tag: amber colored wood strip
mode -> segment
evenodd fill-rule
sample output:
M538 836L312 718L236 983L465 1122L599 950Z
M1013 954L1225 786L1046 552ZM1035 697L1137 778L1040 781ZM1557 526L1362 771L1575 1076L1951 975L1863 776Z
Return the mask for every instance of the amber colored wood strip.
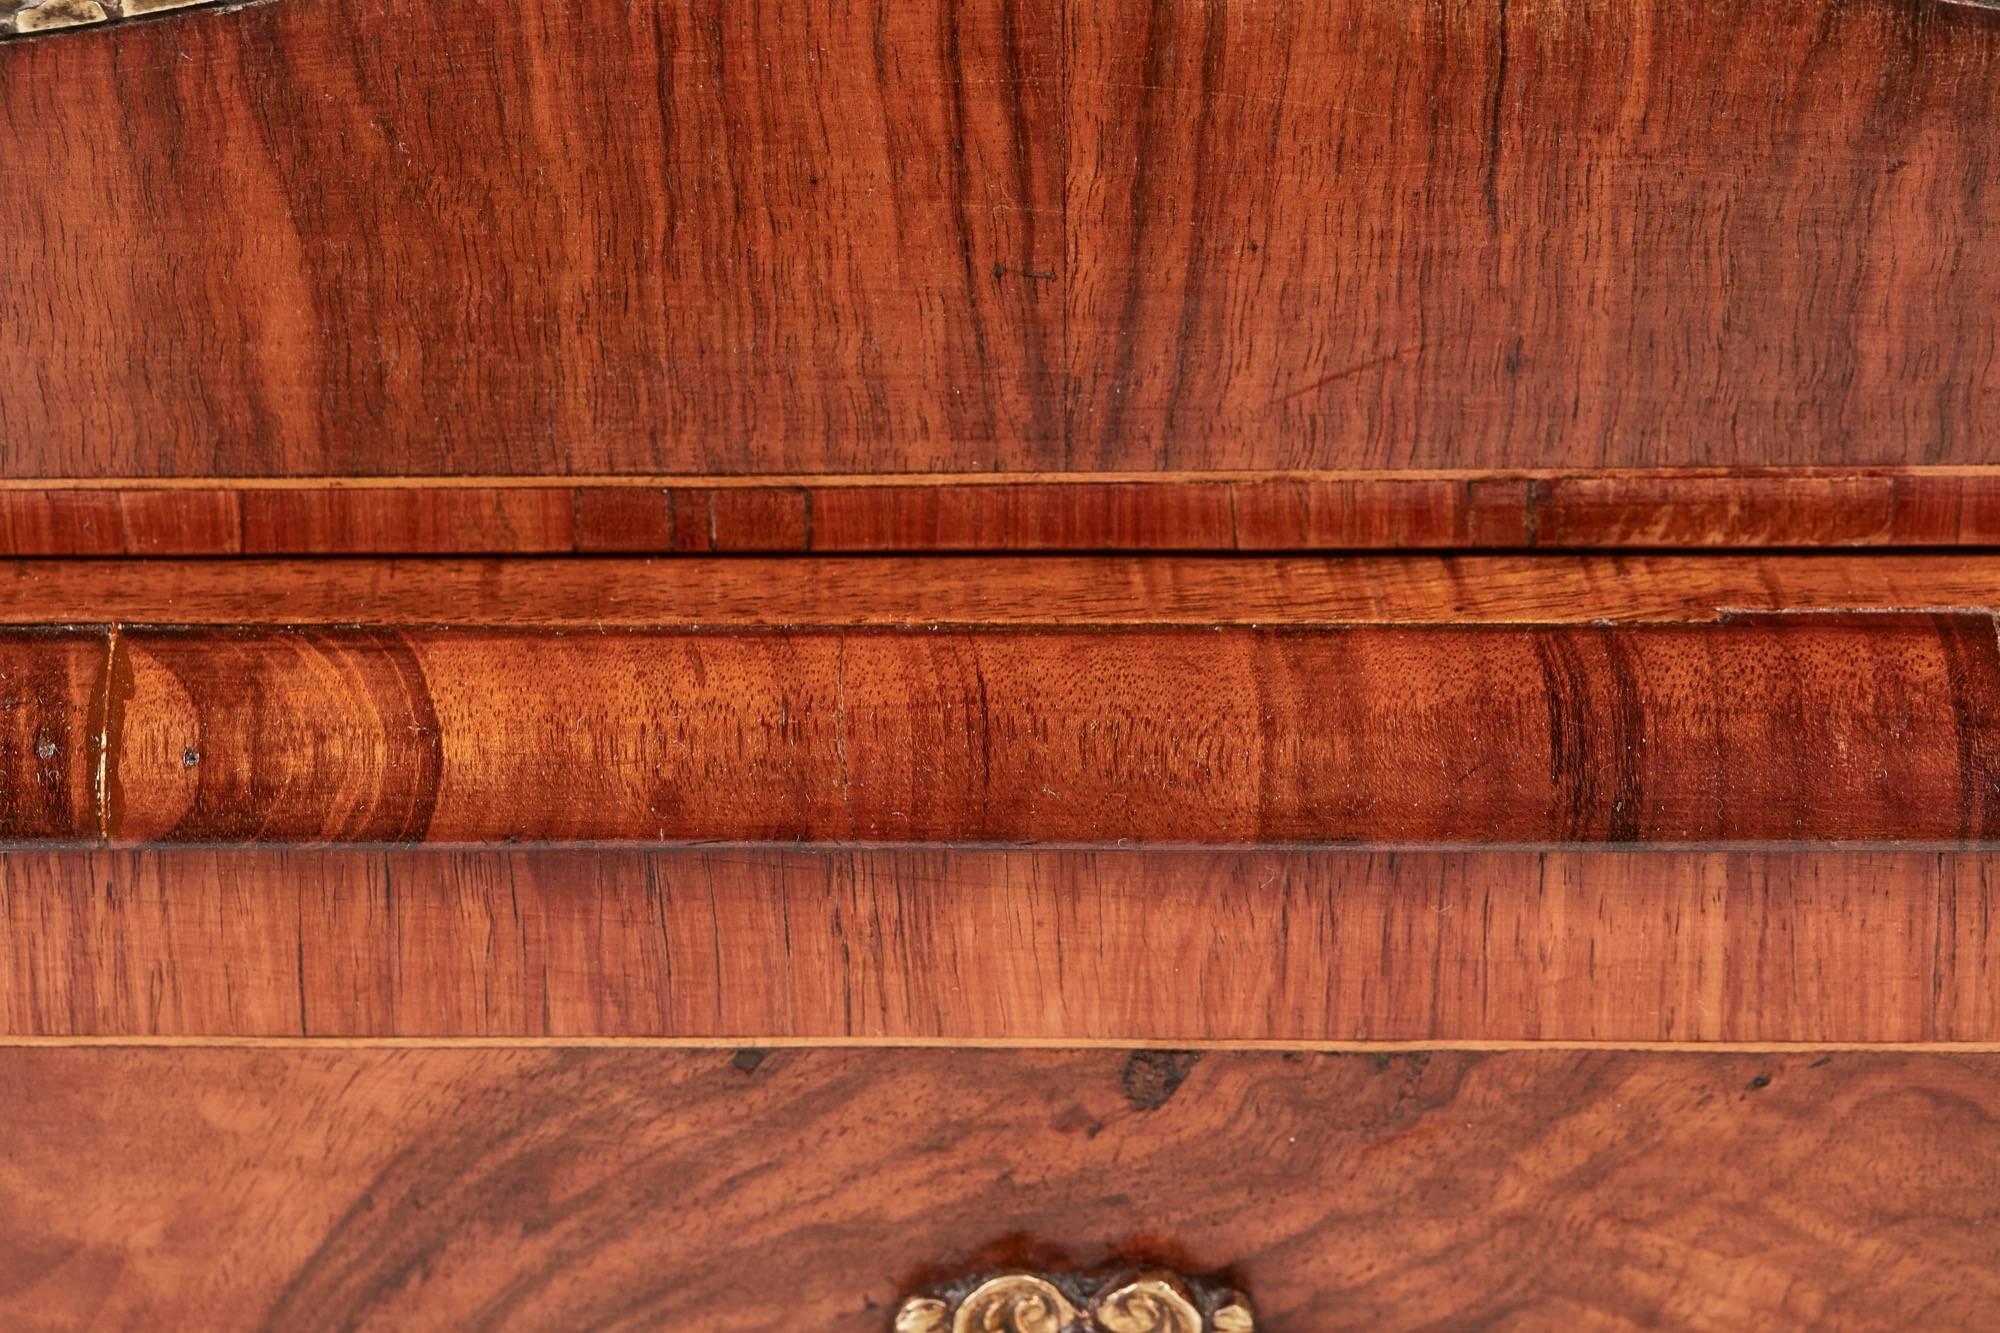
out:
M1745 617L1706 626L1361 626L1349 628L592 631L313 629L114 629L86 705L73 687L77 638L19 630L0 635L21 721L54 745L6 755L13 840L232 843L694 841L1307 844L1797 844L1893 842L1984 846L2000 831L2000 648L1990 614ZM21 792L87 789L79 770L95 775L96 809L29 805Z
M701 1039L759 1044L835 1041L1227 1043L1427 1042L2000 1043L2000 862L1988 855L1901 853L1543 853L1003 852L900 849L855 851L493 852L16 852L0 855L0 1038L262 1038Z
M196 1310L206 1328L560 1326L881 1333L898 1298L913 1286L1008 1262L1080 1268L1143 1259L1224 1275L1248 1292L1271 1333L1416 1327L1979 1327L2000 1298L2000 1244L1990 1216L2000 1185L2000 1058L1903 1054L1692 1055L1586 1052L1374 1056L1140 1052L792 1051L100 1051L0 1050L0 1316L17 1325L175 1326Z
M595 479L584 485L518 478L459 484L375 478L365 484L271 485L240 481L169 487L130 481L104 486L0 487L0 556L679 553L742 552L1471 550L1689 548L1940 547L2000 545L2000 469L1682 470L1577 473L1397 473L1096 479L1084 473L1011 480L975 474L955 477Z
M1384 555L1331 557L1071 556L565 559L0 561L0 624L30 625L62 621L216 625L452 625L536 628L872 626L1498 624L1712 622L1736 613L2000 608L2000 555L1943 552L1860 555Z

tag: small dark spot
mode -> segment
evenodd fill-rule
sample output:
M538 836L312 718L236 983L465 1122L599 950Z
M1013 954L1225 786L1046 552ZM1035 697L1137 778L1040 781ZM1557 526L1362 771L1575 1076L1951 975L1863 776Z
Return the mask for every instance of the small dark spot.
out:
M819 185L821 179L816 175L812 175L808 177L808 185L815 187Z
M732 1058L731 1065L737 1070L746 1074L754 1073L767 1058L769 1054L767 1050L751 1048L737 1050Z
M1197 1051L1135 1051L1129 1056L1122 1073L1121 1082L1126 1095L1137 1109L1151 1111L1164 1106L1190 1074L1201 1056Z
M1504 357L1504 369L1509 376L1518 375L1524 363L1524 337L1516 336Z
M1831 1053L1820 1057L1811 1063L1808 1067L1814 1069L1825 1067L1834 1061Z
M183 749L181 759L184 769L191 769L200 763L200 753L191 746Z
M1757 1092L1769 1086L1772 1081L1772 1076L1768 1074L1759 1074L1748 1083L1746 1092Z
M49 759L55 757L58 752L58 746L53 739L44 739L36 745L36 754L43 759Z
M1375 1073L1385 1073L1391 1068L1393 1061L1393 1056L1387 1053L1377 1052L1371 1054L1370 1059Z
M1253 254L1259 253L1260 249L1259 243L1255 241L1249 241L1247 244L1248 251Z
M1006 268L1004 264L996 262L992 266L991 272L993 277L996 281L1004 278L1006 272Z

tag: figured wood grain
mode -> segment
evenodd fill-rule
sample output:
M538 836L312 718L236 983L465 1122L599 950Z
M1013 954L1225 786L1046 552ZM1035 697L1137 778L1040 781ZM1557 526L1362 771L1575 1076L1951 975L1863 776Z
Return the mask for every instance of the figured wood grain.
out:
M529 478L418 485L377 478L350 485L104 483L0 486L0 556L322 555L351 554L1053 551L1276 551L1322 549L1550 549L1989 546L2000 542L2000 470L1975 468L1878 470L1760 469L1553 473L1133 474L1112 478L1074 472L1016 481L975 474L935 477L626 480L573 485Z
M340 628L111 628L96 636L7 630L4 687L22 702L17 737L32 727L52 742L6 756L10 785L64 795L34 804L15 794L2 836L18 842L248 843L889 842L1308 844L1987 844L2000 834L2000 648L1991 614L1748 615L1708 625L1380 626L1275 628L559 630ZM74 688L77 648L97 637L105 652L85 709Z
M701 1039L757 1046L823 1041L1223 1043L1385 1041L2000 1043L2000 858L1916 853L1100 852L883 849L631 852L10 852L0 856L0 1036L51 1038L286 1038Z
M1879 555L1367 556L1340 557L1057 556L596 559L0 561L0 624L32 625L63 621L268 627L277 625L506 626L522 629L799 627L1274 626L1715 622L1747 613L2000 608L2000 556L1982 553L1900 553Z
M166 1326L193 1309L214 1329L406 1327L801 1329L879 1333L910 1288L995 1264L1088 1267L1134 1257L1222 1275L1255 1300L1260 1328L1282 1333L1414 1327L1978 1327L2000 1298L2000 1058L1906 1054L1693 1055L1587 1052L1414 1056L818 1050L810 1052L13 1050L0 1053L0 1307L12 1325Z
M1014 0L856 8L842 0L630 6L353 0L183 15L0 50L0 311L9 387L0 397L1 470L14 475L651 470L985 467L1060 450L1060 292L1000 271L1061 262L1060 28L1052 5ZM104 109L108 135L50 118L54 97ZM95 240L106 208L121 219L117 244Z
M1991 15L1918 4L1656 3L1646 0L1415 5L1369 0L1262 5L1115 0L1072 10L1067 186L1075 267L1066 315L1073 395L1067 461L1075 467L1552 466L1990 462L2000 382L1995 142L1964 130L2000 116L2000 28Z
M1888 0L1824 7L1779 0L1452 0L1448 3L986 0L857 6L838 0L612 7L500 0L350 0L183 14L0 48L0 472L14 477L932 471L1990 463L2000 367L1999 152L2000 22L1978 9ZM86 124L54 106L102 108Z

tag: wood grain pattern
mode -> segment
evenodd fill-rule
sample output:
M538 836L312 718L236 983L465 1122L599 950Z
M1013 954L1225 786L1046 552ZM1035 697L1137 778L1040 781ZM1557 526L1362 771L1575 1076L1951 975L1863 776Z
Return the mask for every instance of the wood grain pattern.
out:
M0 1056L0 1311L13 1326L169 1326L193 1309L214 1329L412 1327L799 1329L879 1333L909 1288L997 1261L1087 1266L1131 1256L1221 1275L1248 1291L1272 1333L1417 1327L1979 1327L2000 1300L2000 1058L1901 1054L1693 1055L1570 1052L1416 1056L1013 1052L102 1051L11 1050Z
M7 630L5 685L54 752L14 761L11 781L59 793L9 835L20 841L172 843L771 841L1299 844L1987 844L2000 835L2000 648L1991 614L1745 617L1705 626L1365 626L1329 628L594 631L112 628L86 712L65 673L81 639Z
M1249 3L1023 0L864 6L840 0L623 7L484 0L345 0L182 15L0 49L0 347L0 472L13 477L931 471L1991 463L2000 371L1999 149L2000 24L1989 11L1895 0L1825 9L1784 0ZM103 134L49 108L102 107Z
M0 856L0 1036L58 1038L672 1038L765 1045L820 1041L1207 1043L1389 1041L2000 1043L2000 860L1988 855L1899 853L1583 853L1097 852L888 850L528 852L11 852Z
M372 560L96 561L0 562L0 624L31 625L78 620L143 625L506 626L537 629L798 627L1249 626L1710 623L1746 613L2000 608L2000 556L1980 552L1875 555L1378 556L1231 558L1188 556L991 556L979 560L923 557Z
M979 476L780 479L724 485L720 479L573 485L556 482L289 486L235 482L165 488L138 483L0 488L0 557L379 554L1048 551L1286 551L1290 550L1938 547L2000 545L2000 469L1680 471L1373 473L1241 476L1190 474L1111 478L1069 473L1022 481Z
M103 634L55 629L0 636L0 844L90 837L105 730L104 672L109 646Z
M602 7L489 0L352 0L181 16L0 49L0 168L18 185L0 196L0 342L14 349L0 411L5 473L162 475L825 467L978 468L1060 449L1060 294L996 266L1038 271L1061 256L1059 28L1053 7L1024 0L864 8L839 0ZM120 132L93 136L49 116L52 89L71 105L102 106ZM109 207L136 243L101 244L91 226Z
M1372 0L1267 5L1116 0L1073 10L1067 195L1075 256L1066 325L1075 390L1068 458L1074 467L1561 466L1990 462L2000 379L1994 142L1964 128L2000 120L2000 26L1988 15L1918 4L1654 3L1650 0L1414 5Z

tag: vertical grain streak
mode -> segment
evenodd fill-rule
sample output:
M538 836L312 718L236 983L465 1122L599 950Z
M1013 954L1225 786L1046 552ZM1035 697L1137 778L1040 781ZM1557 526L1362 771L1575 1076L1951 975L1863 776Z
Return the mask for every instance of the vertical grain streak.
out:
M1608 686L1604 723L1613 771L1613 786L1607 833L1610 843L1638 843L1645 820L1644 810L1647 733L1646 699L1628 645L1616 635L1600 631L1596 637L1607 662Z
M120 690L120 625L113 621L106 629L102 687L97 718L93 790L98 839L108 843L113 838L116 827L116 815L113 796L117 781L117 756L114 751L123 735L122 703L129 690Z
M1573 641L1556 629L1537 632L1533 641L1543 678L1549 740L1548 771L1552 791L1558 793L1562 808L1558 837L1568 839L1583 836L1598 801L1596 748L1599 735L1589 704L1589 682L1586 669Z
M1947 683L1952 698L1958 765L1959 826L1964 838L1981 838L2000 831L2000 616L1944 614L1934 618L1944 656Z
M1185 201L1188 212L1187 226L1199 235L1214 225L1210 196L1213 188L1211 162L1218 149L1216 124L1221 85L1226 74L1228 4L1209 4L1201 50L1193 164ZM1208 287L1204 251L1197 250L1190 255L1180 278L1180 310L1170 378L1157 443L1157 467L1171 467L1182 408L1200 349L1199 328Z
M1060 441L1065 427L1062 412L1064 396L1055 386L1048 347L1040 331L1044 301L1039 286L1043 267L1038 216L1043 195L1035 169L1037 144L1034 124L1029 115L1028 92L1042 80L1039 66L1032 80L1023 57L1022 36L1018 0L999 0L1003 65L1002 74L1013 166L1012 188L1016 198L1022 245L1018 306L1023 312L1023 322L1032 334L1026 339L1027 371L1037 438L1044 443ZM1057 304L1066 305L1063 294L1068 280L1068 264L1061 255L1052 265ZM1059 214L1059 237L1065 233L1067 214ZM995 262L1004 265L1004 256Z
M941 10L943 65L951 139L946 147L952 171L951 209L964 299L963 315L974 346L973 365L981 395L982 424L977 438L996 453L1002 443L998 412L993 393L993 376L997 368L989 348L984 305L980 298L980 266L975 252L970 197L974 186L971 135L967 105L967 75L962 51L961 0L939 0ZM981 460L985 467L998 471L1006 460L998 456ZM1022 200L1022 208L1032 210L1032 199Z
M1104 391L1109 400L1092 406L1102 421L1092 461L1104 467L1107 449L1123 437L1130 398L1136 396L1144 311L1150 277L1140 262L1150 236L1155 162L1155 102L1171 91L1167 83L1171 53L1173 0L1151 0L1141 58L1141 77L1134 112L1134 148L1129 189L1119 203L1130 215L1124 234L1125 256L1122 310L1114 332L1113 361Z
M1509 43L1508 24L1509 0L1497 0L1495 21L1497 50L1488 108L1487 158L1484 176L1484 191L1490 225L1497 233L1501 224L1498 179L1504 140L1503 131L1504 105L1509 59Z
M850 840L859 835L852 777L848 759L847 660L848 635L841 633L836 636L836 697L834 719L834 739L839 769L839 780Z

